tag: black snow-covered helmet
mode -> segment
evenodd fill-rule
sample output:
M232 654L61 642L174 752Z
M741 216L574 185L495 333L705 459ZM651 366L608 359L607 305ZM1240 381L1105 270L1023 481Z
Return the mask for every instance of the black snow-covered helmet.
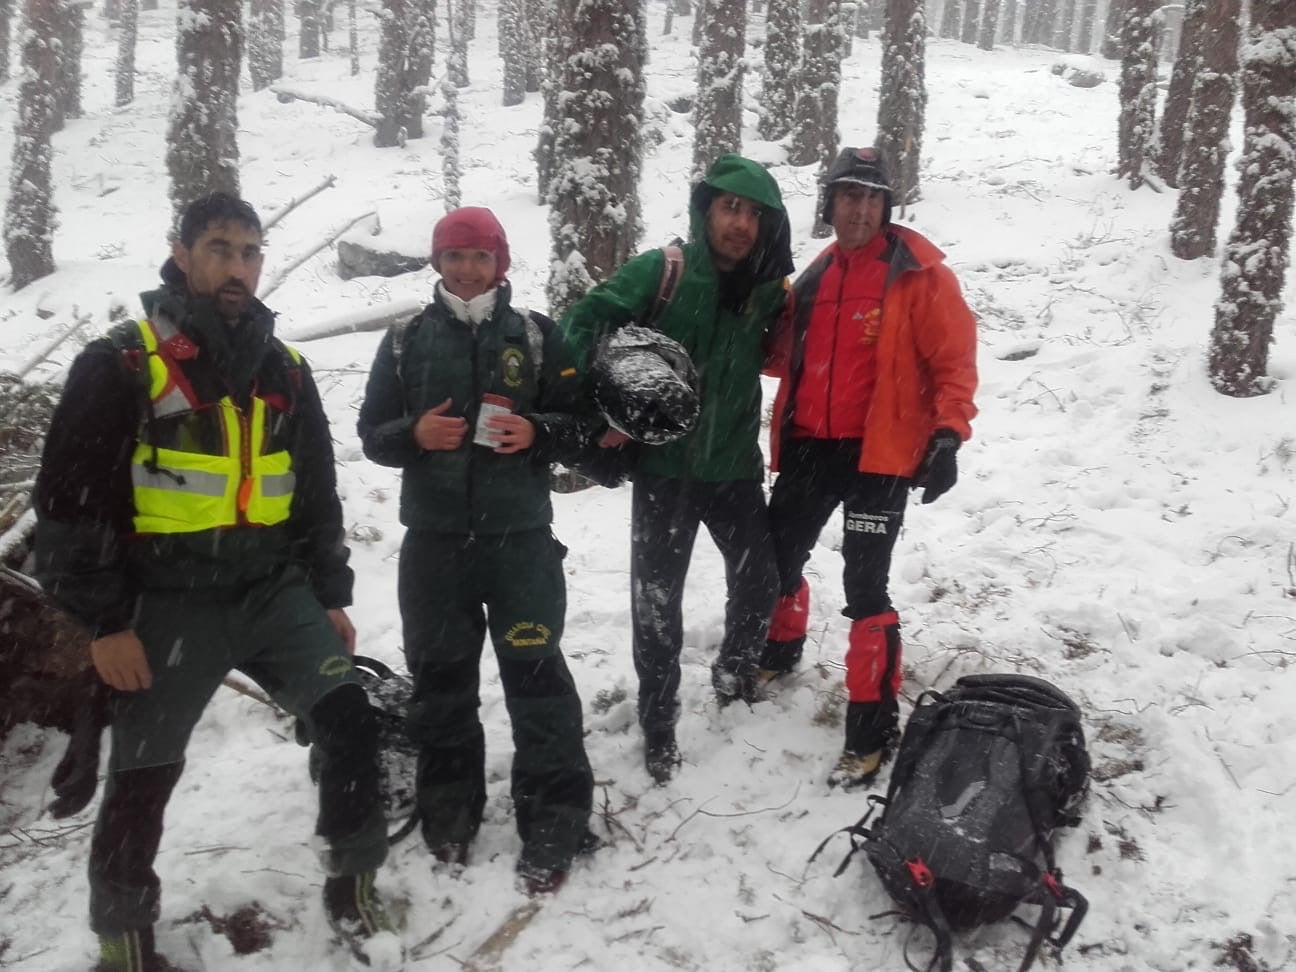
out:
M823 205L821 216L823 223L831 224L836 186L852 184L878 189L885 193L885 207L882 224L890 223L893 194L893 188L885 159L875 147L853 148L843 148L825 174L822 193Z
M618 329L600 342L591 369L594 399L599 409L612 426L638 442L650 445L662 445L680 438L695 429L700 411L696 370L684 346L655 329L638 325L631 325Z
M412 831L417 824L416 785L418 749L407 733L406 720L409 704L413 694L413 681L409 676L395 671L379 660L356 654L352 660L371 707L378 719L380 787L388 825L397 828L389 834L389 843L395 843ZM309 763L312 780L318 784L321 756L312 745ZM300 721L297 726L298 741L304 745L309 744L309 736L305 726Z

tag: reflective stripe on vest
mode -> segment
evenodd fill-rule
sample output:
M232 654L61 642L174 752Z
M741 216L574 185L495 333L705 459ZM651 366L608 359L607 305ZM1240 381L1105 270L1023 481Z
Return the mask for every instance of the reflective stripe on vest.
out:
M274 525L288 520L295 484L290 453L282 450L264 454L269 411L263 398L252 396L249 413L240 409L229 396L208 404L190 401L178 362L159 348L180 334L171 321L137 322L147 355L150 405L155 419L165 419L193 411L204 421L218 423L224 454L211 454L167 448L145 440L151 428L147 423L132 456L132 473L135 532L144 534L187 533L245 525ZM289 349L294 361L301 361L297 353Z

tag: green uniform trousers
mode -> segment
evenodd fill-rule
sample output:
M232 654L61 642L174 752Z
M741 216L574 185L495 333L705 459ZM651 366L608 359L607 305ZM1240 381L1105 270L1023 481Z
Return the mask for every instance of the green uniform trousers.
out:
M113 693L109 774L92 842L89 868L91 925L100 935L144 927L156 920L160 902L159 882L153 866L161 838L163 813L182 768L187 742L205 707L232 668L253 678L281 707L304 721L322 753L318 830L329 846L324 865L332 873L359 873L376 868L386 855L385 821L378 786L376 721L338 634L298 568L288 568L244 588L143 593L134 627L144 646L153 680L149 690Z
M409 721L410 734L420 749L417 789L422 832L430 848L468 844L478 831L486 798L484 733L478 716L480 655L488 629L495 649L513 737L512 794L525 863L549 869L568 869L586 833L592 803L593 775L584 749L581 702L560 648L566 604L562 559L567 550L545 529L490 536L473 536L408 530L400 553L399 590L406 661L415 683Z

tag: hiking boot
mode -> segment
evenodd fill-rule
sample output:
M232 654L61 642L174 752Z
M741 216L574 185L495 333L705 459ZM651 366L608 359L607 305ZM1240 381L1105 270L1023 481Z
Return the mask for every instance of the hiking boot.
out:
M149 927L99 936L100 958L91 972L180 972L182 971L156 952L153 927Z
M712 682L718 704L722 708L736 701L742 701L750 705L764 700L764 695L759 677L759 671L754 664L744 659L721 659L712 664Z
M323 893L324 907L329 925L361 963L379 968L396 968L403 959L403 951L395 933L395 926L374 886L375 871L369 871L362 874L330 877L325 880Z
M876 777L888 754L887 749L880 749L867 754L860 754L847 750L843 751L827 779L829 787L839 787L848 791L867 785Z
M645 732L644 743L645 767L656 785L664 785L669 782L682 762L681 756L676 744L674 728Z
M555 893L563 886L568 874L565 869L543 867L532 863L523 858L519 860L516 868L520 890L530 897Z
M449 841L430 847L430 851L436 860L443 864L449 865L452 870L461 869L466 866L469 852L469 844Z

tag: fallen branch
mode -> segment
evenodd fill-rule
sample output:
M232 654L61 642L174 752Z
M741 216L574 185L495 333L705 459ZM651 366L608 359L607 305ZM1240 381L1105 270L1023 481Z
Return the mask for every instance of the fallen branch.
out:
M331 97L304 92L281 84L271 85L270 90L284 103L295 100L303 101L334 109L352 117L376 129L379 119L377 113L354 107Z
M263 230L268 230L285 217L288 213L325 189L333 187L336 182L336 176L330 174L317 186L297 197L292 198L287 204L273 213L263 221L262 226Z
M79 333L92 319L92 313L79 314L74 307L73 312L73 320L64 331L45 345L30 359L16 370L16 376L20 379L24 378L64 343L70 338Z
M269 697L259 690L243 683L232 676L226 676L223 680L222 684L246 697L262 704L272 709L277 713L281 710Z
M257 296L263 300L279 287L287 277L296 269L323 250L330 246L355 225L365 219L377 216L376 211L371 211L354 218L333 232L321 242L273 274L270 279L261 289Z
M405 299L367 307L330 318L308 327L285 334L285 339L294 342L305 342L352 333L386 330L391 324L410 319L424 308L424 302L416 298Z

